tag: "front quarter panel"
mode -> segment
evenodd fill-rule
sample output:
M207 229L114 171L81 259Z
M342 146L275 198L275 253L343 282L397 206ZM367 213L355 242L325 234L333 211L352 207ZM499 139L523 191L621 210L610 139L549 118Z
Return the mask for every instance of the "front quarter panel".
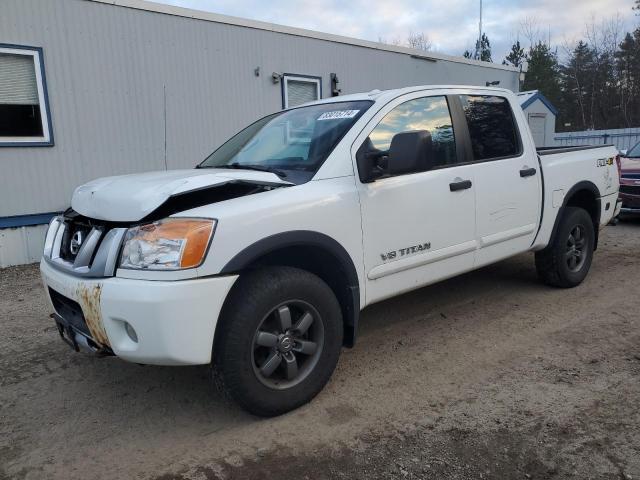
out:
M342 177L311 181L301 185L279 188L272 191L239 198L183 212L175 216L190 216L215 218L219 221L206 259L198 269L198 276L207 276L219 274L227 263L246 248L263 239L280 233L303 230L324 234L339 243L348 253L356 269L361 290L364 294L364 287L362 273L362 235L359 204L353 176ZM361 302L366 297L361 294Z

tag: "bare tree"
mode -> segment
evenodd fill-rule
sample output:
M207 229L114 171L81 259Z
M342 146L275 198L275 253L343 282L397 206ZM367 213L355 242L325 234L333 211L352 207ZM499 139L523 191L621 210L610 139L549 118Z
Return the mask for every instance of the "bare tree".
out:
M390 40L384 37L379 36L378 38L378 42L381 43L389 45L398 46L402 46L402 41L398 38L397 37Z
M540 24L537 18L532 16L533 17L526 17L519 21L520 27L519 32L528 40L530 48L542 41L542 36L541 31Z
M432 42L427 35L422 32L416 33L410 32L410 33L407 39L407 46L411 48L427 51L431 51L433 46Z

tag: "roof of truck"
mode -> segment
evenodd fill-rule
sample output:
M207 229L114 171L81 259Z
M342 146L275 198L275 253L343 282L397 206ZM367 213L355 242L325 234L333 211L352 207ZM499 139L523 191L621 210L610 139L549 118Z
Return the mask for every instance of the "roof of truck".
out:
M471 89L504 94L506 93L513 94L512 91L504 88L475 86L469 85L424 85L420 86L414 86L395 89L383 90L371 90L373 91L344 95L323 99L309 103L316 104L350 101L372 100L375 101L381 100L385 100L409 93L420 91L450 89Z

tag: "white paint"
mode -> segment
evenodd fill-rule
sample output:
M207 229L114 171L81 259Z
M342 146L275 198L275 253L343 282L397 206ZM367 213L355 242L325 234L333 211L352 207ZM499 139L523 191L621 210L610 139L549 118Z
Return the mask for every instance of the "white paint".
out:
M48 225L37 225L22 227L0 229L0 268L16 265L28 264L38 262L42 256L44 240Z
M445 87L415 87L370 94L351 95L346 99L371 99L375 102L345 135L312 180L307 183L198 207L174 216L215 218L219 222L205 262L197 269L174 272L138 272L138 279L124 278L120 269L114 278L103 279L102 311L108 336L114 343L114 350L124 358L143 363L176 364L208 362L218 312L236 277L215 277L231 259L257 241L276 234L298 230L316 231L333 239L345 249L357 271L361 295L361 307L433 283L525 251L542 249L549 241L561 199L557 191L568 191L580 181L591 181L600 189L606 201L615 202L618 186L615 162L598 167L597 159L614 156L617 150L611 147L545 155L540 159L545 181L543 203L540 167L526 119L513 93L499 88ZM356 151L380 120L396 106L410 99L448 94L499 95L509 100L522 137L523 153L514 158L461 165L381 179L363 185L356 174ZM172 192L186 191L196 184L204 186L225 180L232 172L201 172L197 170L154 173L100 180L80 189L74 205L101 218L139 216ZM91 282L55 272L43 264L43 279L71 295L79 283ZM146 344L135 349L124 336L123 320L131 323ZM429 243L429 247L389 262L381 257L388 252ZM277 177L259 172L236 171L236 177L275 181ZM451 193L449 184L460 179L471 180L471 189ZM614 209L602 212L600 226L606 225L612 217ZM535 176L522 178L519 171L529 167L537 169ZM539 215L542 203L544 208L542 224ZM101 199L97 203L90 198L96 195Z
M214 335L217 319L225 298L238 276L227 276L175 282L131 280L117 278L82 280L56 270L43 260L40 265L43 282L74 301L78 301L77 288L79 284L101 284L100 308L103 324L114 353L125 360L137 363L169 365L184 365L205 364L210 362ZM138 343L132 342L125 330L124 322L129 323L137 333Z
M139 10L196 19L213 22L281 33L310 38L392 52L403 53L433 60L444 60L459 63L515 72L519 72L519 69L511 66L470 59L460 56L455 56L387 44L338 35L281 25L260 21L208 12L146 1L142 0L86 0L94 2L107 4Z
M102 178L93 181L79 187L74 192L71 203L74 210L90 218L115 221L136 221L145 217L173 195L212 186L239 179L267 182L278 184L289 184L271 172L253 172L249 171L233 172L226 169L190 169L182 170L162 171Z
M532 136L537 147L538 146L546 146L546 133L547 115L543 113L528 113L528 121Z

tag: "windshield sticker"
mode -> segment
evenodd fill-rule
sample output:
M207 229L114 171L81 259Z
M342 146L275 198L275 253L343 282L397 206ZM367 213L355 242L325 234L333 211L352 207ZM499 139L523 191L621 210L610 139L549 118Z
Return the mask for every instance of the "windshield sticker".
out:
M360 110L344 110L340 111L332 111L323 113L317 120L330 120L339 119L354 118L358 114Z

